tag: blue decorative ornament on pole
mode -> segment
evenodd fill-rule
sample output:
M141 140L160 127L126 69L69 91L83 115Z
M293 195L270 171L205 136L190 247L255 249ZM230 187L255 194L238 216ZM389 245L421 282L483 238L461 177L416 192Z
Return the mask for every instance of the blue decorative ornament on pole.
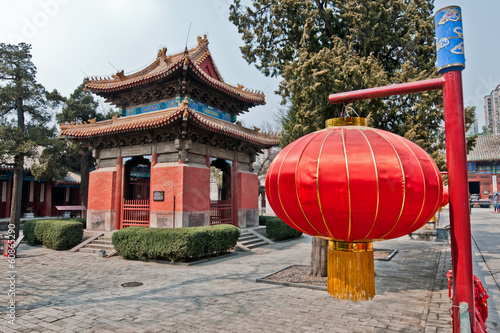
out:
M457 70L462 70L465 68L464 45L462 23L462 17L461 8L457 6L450 6L442 9L435 14L436 45L437 51L437 64L438 72L442 74L448 71Z

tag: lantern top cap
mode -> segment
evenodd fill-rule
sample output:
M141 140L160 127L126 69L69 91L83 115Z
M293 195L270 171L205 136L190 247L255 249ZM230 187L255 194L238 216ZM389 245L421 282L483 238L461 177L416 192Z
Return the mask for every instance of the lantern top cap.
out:
M440 12L443 11L445 11L452 8L459 8L457 9L461 10L461 7L457 5L450 5L445 7L444 7L436 11L435 15Z
M345 126L366 126L366 118L362 117L341 117L337 118L333 118L326 120L325 124L328 129L328 127Z

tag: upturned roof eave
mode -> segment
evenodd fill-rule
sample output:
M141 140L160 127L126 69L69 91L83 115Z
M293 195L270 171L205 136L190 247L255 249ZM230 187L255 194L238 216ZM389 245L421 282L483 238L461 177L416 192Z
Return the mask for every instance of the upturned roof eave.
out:
M156 111L149 113L113 119L95 123L96 124L79 124L61 125L60 137L78 140L86 140L120 134L130 133L145 130L160 128L182 120L189 121L209 131L218 133L268 148L279 145L279 136L262 133L211 117L186 107L180 108L173 108Z

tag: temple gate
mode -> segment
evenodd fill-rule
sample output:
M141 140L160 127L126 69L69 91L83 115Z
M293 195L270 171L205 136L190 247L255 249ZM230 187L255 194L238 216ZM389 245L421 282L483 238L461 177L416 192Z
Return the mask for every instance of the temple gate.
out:
M252 129L244 128L237 120L237 116L253 106L265 104L265 97L263 93L229 85L223 81L211 57L206 37L198 37L198 46L180 53L167 55L167 48L159 50L156 60L140 72L125 75L122 70L109 78L90 78L85 81L86 89L102 97L120 109L120 115L110 120L80 124L62 124L59 136L84 142L93 149L96 160L96 170L90 173L87 215L87 229L108 231L134 225L166 228L199 226L226 223L241 227L258 226L258 179L252 168L255 157L262 150L279 144L279 136L269 133L263 133L257 128ZM210 200L210 166L218 167L223 173L223 181L218 200Z

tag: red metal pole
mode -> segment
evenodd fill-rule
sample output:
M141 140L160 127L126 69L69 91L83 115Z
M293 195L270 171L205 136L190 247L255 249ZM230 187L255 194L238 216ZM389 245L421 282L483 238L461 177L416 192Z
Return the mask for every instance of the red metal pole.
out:
M440 78L431 79L388 86L365 89L346 92L337 93L329 95L329 101L331 104L348 103L354 101L398 95L433 90L438 90L443 88L444 80L441 76Z
M115 222L114 229L119 231L120 227L120 220L121 210L122 185L121 187L122 181L122 175L123 163L122 165L123 160L121 156L117 156L117 163L116 167L117 169L115 181Z
M239 226L238 217L238 198L240 194L238 193L237 178L238 168L238 164L236 160L233 160L232 163L230 178L230 184L231 188L230 192L231 208L231 219L232 225L236 226L237 227Z
M444 73L443 77L445 81L443 94L448 174L450 211L450 226L453 276L453 322L454 332L460 332L459 303L466 302L469 306L471 327L475 328L472 255L470 215L466 149L465 126L465 119L463 103L461 71L457 70Z

